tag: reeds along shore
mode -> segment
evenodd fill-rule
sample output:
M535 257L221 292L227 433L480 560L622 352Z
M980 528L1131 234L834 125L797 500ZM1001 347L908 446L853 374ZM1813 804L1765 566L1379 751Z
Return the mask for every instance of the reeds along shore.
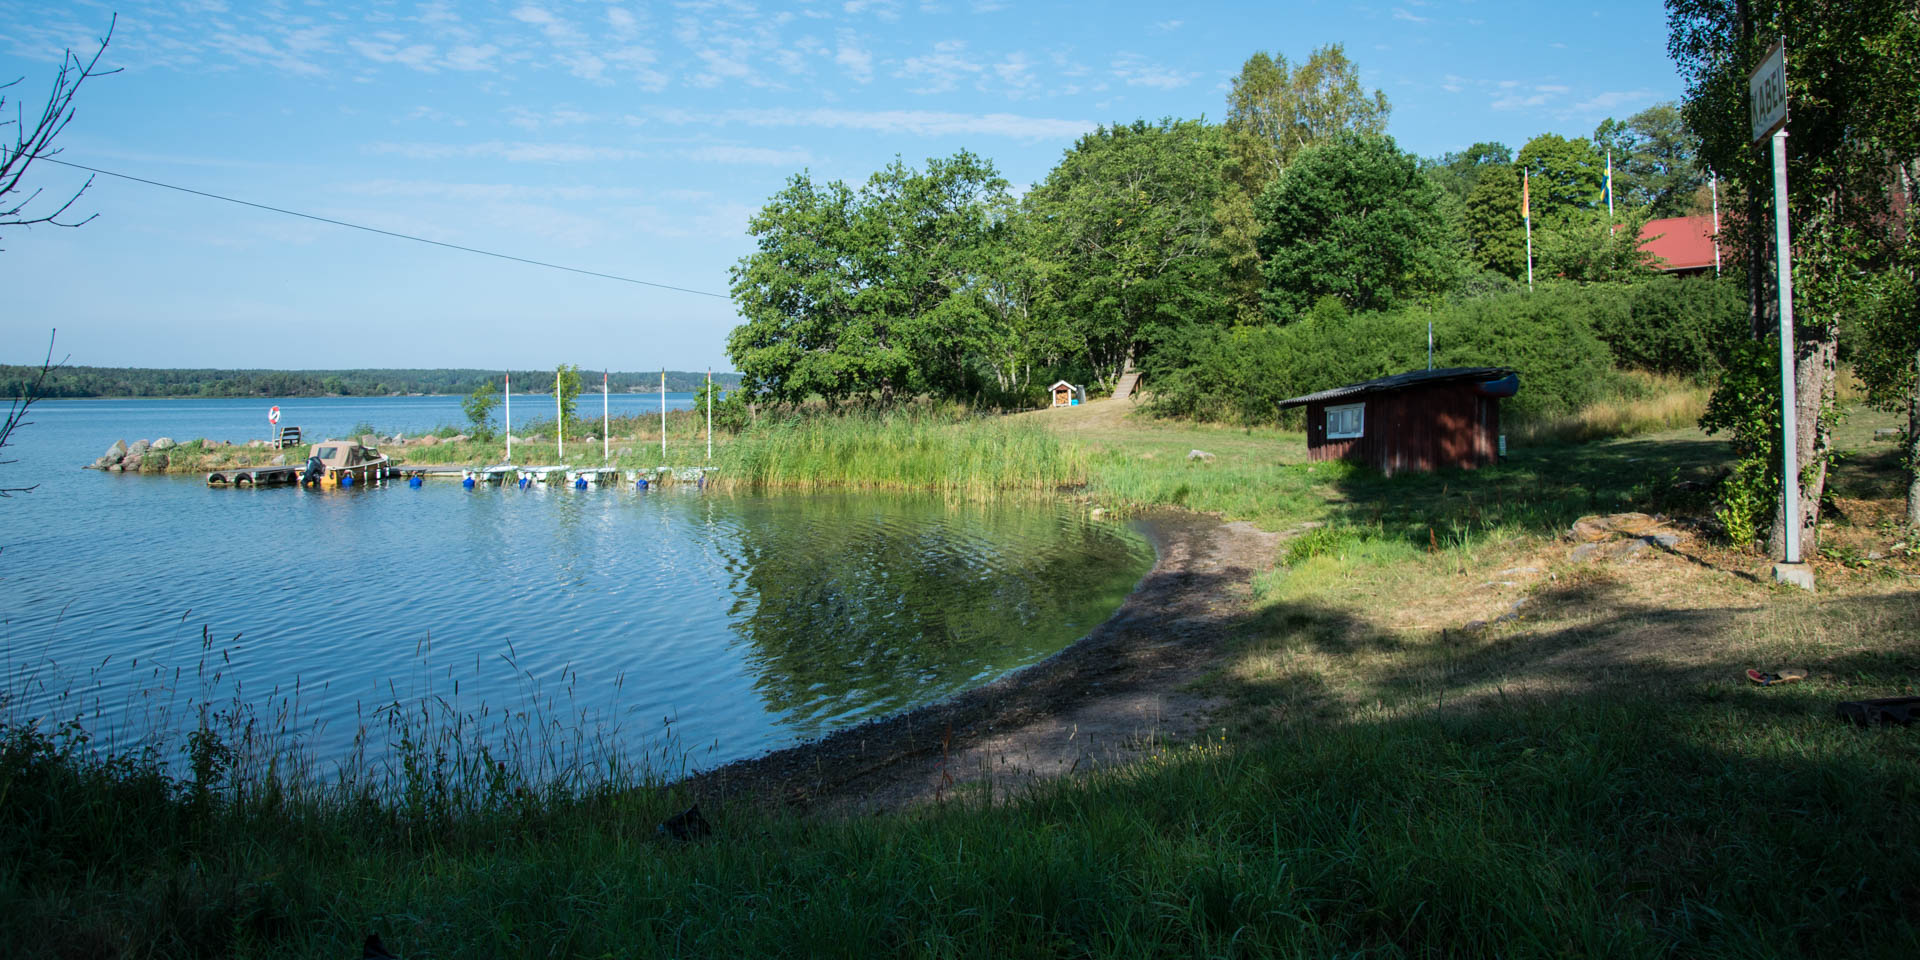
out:
M952 496L985 496L1009 492L1049 492L1087 482L1088 460L1081 447L1062 441L1038 422L1005 418L959 420L900 415L807 417L762 424L730 440L716 456L716 484L725 489L930 491Z

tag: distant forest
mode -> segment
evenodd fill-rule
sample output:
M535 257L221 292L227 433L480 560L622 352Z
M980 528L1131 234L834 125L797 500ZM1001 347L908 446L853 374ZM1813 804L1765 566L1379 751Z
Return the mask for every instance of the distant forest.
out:
M166 369L65 366L50 374L42 392L48 397L261 397L382 396L412 394L467 394L483 383L502 384L503 371L471 369L360 369L354 370ZM0 365L0 388L8 399L22 395L39 373L39 366ZM610 372L608 384L614 392L645 392L659 389L660 372ZM550 393L554 379L554 370L511 371L515 392ZM691 392L705 383L706 372L666 371L669 392ZM725 390L738 387L740 374L715 372L712 379ZM584 392L598 391L590 370L580 372Z

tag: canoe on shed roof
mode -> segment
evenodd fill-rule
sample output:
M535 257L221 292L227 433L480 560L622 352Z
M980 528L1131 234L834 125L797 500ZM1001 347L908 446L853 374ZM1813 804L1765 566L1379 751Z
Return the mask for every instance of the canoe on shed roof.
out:
M1419 370L1352 384L1284 400L1278 404L1281 409L1317 402L1323 402L1384 392L1420 385L1428 385L1459 381L1483 381L1499 379L1515 373L1511 368L1485 366Z

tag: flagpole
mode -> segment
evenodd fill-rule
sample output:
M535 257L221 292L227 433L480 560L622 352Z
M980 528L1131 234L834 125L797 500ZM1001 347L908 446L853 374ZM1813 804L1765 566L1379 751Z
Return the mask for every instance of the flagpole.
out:
M556 437L557 455L560 462L564 465L564 413L562 402L561 372L556 371L553 390L556 402Z
M1610 233L1613 228L1614 207L1613 186L1613 179L1610 147L1607 152L1606 167L1606 191L1609 215Z
M505 422L507 438L506 443L506 462L511 464L511 445L512 441L511 426L511 391L510 370L505 375L504 397L505 413Z
M707 377L707 460L711 461L712 449L712 403L713 397L711 367L708 369Z
M1527 171L1523 170L1523 220L1526 230L1526 247L1528 286L1530 292L1533 286L1533 262L1531 242L1530 203L1530 179Z
M667 436L666 417L666 380L663 368L661 375L660 385L661 451L663 462L666 455Z
M1712 200L1713 229L1714 233L1713 239L1715 262L1715 275L1717 279L1720 275L1721 265L1721 257L1719 241L1720 225L1718 208L1717 185L1717 174L1712 174L1710 180L1710 185Z
M608 387L608 372L603 369L603 462L610 461L610 405Z

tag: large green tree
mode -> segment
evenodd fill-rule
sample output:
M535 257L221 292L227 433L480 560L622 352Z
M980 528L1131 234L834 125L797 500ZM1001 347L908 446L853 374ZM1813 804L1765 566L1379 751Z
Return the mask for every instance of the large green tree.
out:
M1399 150L1392 138L1382 134L1348 134L1302 152L1261 196L1256 208L1263 227L1260 238L1267 282L1265 301L1274 319L1293 320L1323 297L1334 297L1352 311L1384 310L1445 290L1458 275L1451 225L1441 210L1442 192L1422 173L1416 158Z
M1368 94L1359 80L1357 66L1345 56L1343 45L1336 43L1316 48L1305 63L1293 66L1283 54L1254 53L1231 83L1227 126L1250 135L1260 161L1269 169L1265 180L1279 174L1301 150L1328 141L1345 132L1384 133L1391 111L1387 98L1377 89Z
M1518 166L1528 174L1532 213L1537 225L1542 221L1556 219L1577 211L1604 208L1604 155L1586 138L1567 138L1551 133L1542 133L1523 146L1516 159Z
M1449 152L1437 158L1422 161L1422 167L1433 182L1454 199L1464 203L1485 173L1512 163L1514 158L1512 149L1498 142L1477 142L1464 150Z
M1132 362L1140 360L1188 324L1223 322L1234 314L1220 239L1219 204L1230 185L1222 173L1231 162L1227 132L1195 121L1164 121L1102 128L1081 138L1024 201L1035 232L1036 255L1046 261L1050 279L1049 307L1077 327L1087 365L1101 384L1110 386Z
M816 184L807 173L798 174L748 222L758 248L732 268L732 295L746 321L730 334L728 351L743 375L743 388L781 402L798 402L816 394L832 405L851 400L889 403L924 392L950 396L964 391L981 345L982 327L994 318L983 301L981 274L1005 231L1006 185L987 161L964 151L916 171L897 162L874 174L858 193L842 182Z
M1463 210L1463 226L1472 260L1478 266L1515 279L1524 278L1527 266L1525 228L1522 218L1522 183L1519 168L1510 164L1497 164L1480 173L1466 200Z
M1895 200L1911 187L1914 160L1920 152L1920 12L1910 0L1669 0L1670 49L1687 84L1684 118L1701 139L1701 158L1737 185L1749 205L1727 225L1728 240L1748 269L1754 340L1740 348L1709 409L1709 425L1730 430L1743 460L1729 497L1771 497L1775 505L1770 547L1780 551L1788 523L1798 524L1811 551L1824 487L1840 329L1910 252L1911 239ZM1750 145L1747 76L1774 42L1783 38L1787 52L1789 206L1794 222L1796 408L1791 429L1804 470L1795 479L1780 476L1778 374L1772 264L1771 160L1766 149ZM1800 483L1801 516L1786 518L1779 495L1784 482ZM1855 328L1870 348L1902 330L1865 326ZM1887 377L1905 376L1889 364ZM1909 407L1920 402L1909 390Z
M1686 125L1677 103L1663 102L1636 113L1624 122L1609 117L1597 127L1592 141L1602 150L1612 150L1615 204L1646 209L1651 219L1687 215L1695 194L1708 180L1707 172L1698 165L1699 140Z

